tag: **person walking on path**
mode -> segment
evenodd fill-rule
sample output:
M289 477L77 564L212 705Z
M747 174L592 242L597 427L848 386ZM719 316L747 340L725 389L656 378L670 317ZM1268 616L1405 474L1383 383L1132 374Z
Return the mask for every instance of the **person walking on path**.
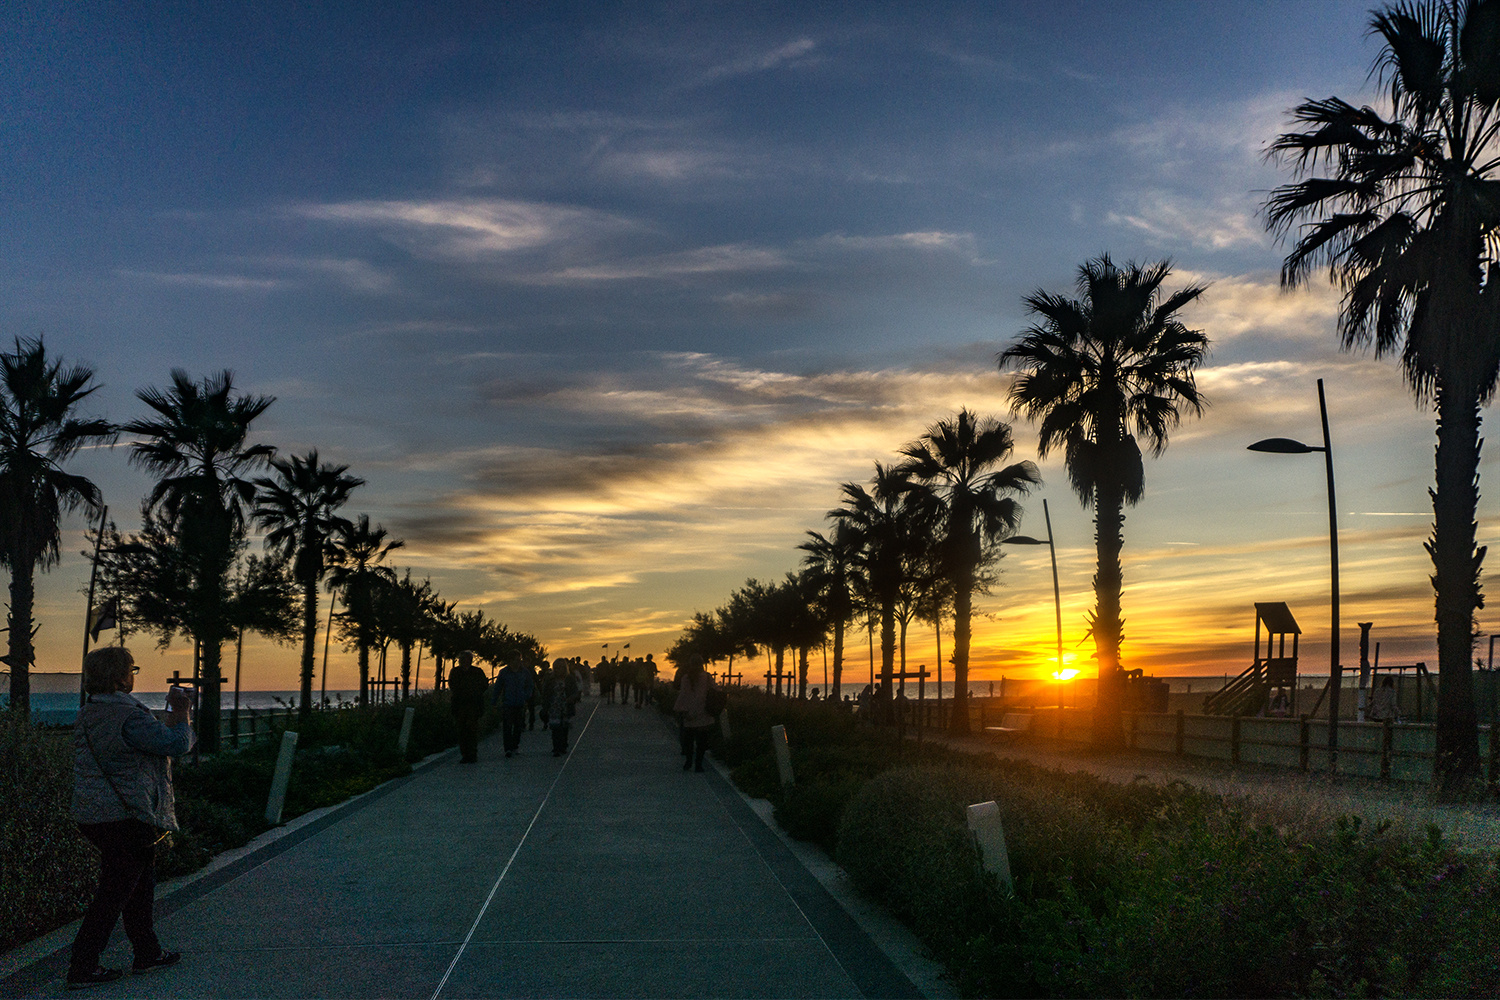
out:
M715 684L704 668L702 658L697 655L690 657L682 673L681 684L673 709L683 715L683 747L691 753L685 755L683 770L704 771L704 758L715 719L708 706L710 692L717 690Z
M102 647L89 653L84 662L84 681L88 699L74 723L74 788L70 811L84 837L101 852L100 882L74 940L66 985L71 990L112 982L124 975L122 970L101 968L99 961L117 921L123 917L125 931L133 949L133 972L140 974L177 964L182 953L164 951L154 931L155 846L166 832L177 831L170 759L187 753L194 744L188 692L174 686L167 695L167 723L159 722L146 706L132 696L136 666L127 648Z
M579 691L576 677L571 671L569 661L560 657L554 662L552 671L547 675L543 688L542 698L544 719L551 730L554 757L567 755L568 749L569 719L579 698Z
M533 695L534 679L529 666L524 665L520 656L513 656L497 677L497 689L501 706L503 739L505 756L510 759L518 750L522 732L525 726L527 706Z
M473 664L473 652L464 651L459 654L458 663L449 674L450 708L455 719L462 763L477 763L478 723L483 715L488 680L483 670Z

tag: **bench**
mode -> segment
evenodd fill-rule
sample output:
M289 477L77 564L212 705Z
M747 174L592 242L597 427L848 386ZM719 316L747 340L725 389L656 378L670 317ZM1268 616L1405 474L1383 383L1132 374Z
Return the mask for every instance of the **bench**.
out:
M1033 718L1032 714L1018 713L1006 713L1002 717L1000 726L986 726L984 731L988 734L1023 734L1029 732Z

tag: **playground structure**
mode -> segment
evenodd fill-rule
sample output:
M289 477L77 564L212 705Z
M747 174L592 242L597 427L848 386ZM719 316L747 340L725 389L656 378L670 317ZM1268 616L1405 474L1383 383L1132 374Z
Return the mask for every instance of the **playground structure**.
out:
M1296 715L1298 647L1301 630L1285 602L1256 602L1255 642L1253 662L1249 668L1231 680L1221 690L1206 696L1202 711L1207 715L1252 716L1263 714ZM1261 631L1263 624L1266 631L1265 656L1261 655ZM1291 655L1286 654L1286 639L1289 634L1292 638Z

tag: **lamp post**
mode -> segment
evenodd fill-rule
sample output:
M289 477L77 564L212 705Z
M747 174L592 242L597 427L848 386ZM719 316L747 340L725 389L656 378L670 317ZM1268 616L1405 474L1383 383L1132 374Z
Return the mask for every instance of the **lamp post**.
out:
M1047 538L1044 540L1022 535L1011 536L1002 540L1002 544L1035 545L1046 544L1049 548L1054 586L1056 625L1057 673L1064 671L1060 601L1060 591L1054 539L1050 521L1050 513L1047 506L1047 501L1043 498L1044 516L1047 528Z
M1338 733L1342 671L1339 653L1340 595L1339 581L1338 538L1334 473L1323 379L1319 378L1317 383L1323 439L1322 447L1309 445L1287 438L1264 439L1248 446L1248 450L1279 454L1300 454L1323 452L1325 459L1329 521L1331 578L1330 695L1330 711L1328 745L1330 772L1337 771Z

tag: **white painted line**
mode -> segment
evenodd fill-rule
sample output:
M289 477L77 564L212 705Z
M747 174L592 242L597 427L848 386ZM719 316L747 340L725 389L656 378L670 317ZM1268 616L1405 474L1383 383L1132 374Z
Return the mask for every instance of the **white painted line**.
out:
M548 802L557 784L571 761L597 710L599 703L595 702L588 718L573 742L573 747L568 754L534 815L494 884L445 973L429 1000L437 1000L471 940L501 884L507 875L526 840Z

